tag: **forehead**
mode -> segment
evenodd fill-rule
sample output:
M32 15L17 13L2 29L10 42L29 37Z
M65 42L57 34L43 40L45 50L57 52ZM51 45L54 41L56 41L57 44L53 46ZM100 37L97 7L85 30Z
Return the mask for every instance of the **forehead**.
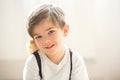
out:
M43 20L36 25L36 26L43 25L54 25L55 27L55 24L49 19L45 19Z
M36 25L35 28L39 28L38 27L42 30L43 30L50 27L58 27L49 19L45 19L43 20Z

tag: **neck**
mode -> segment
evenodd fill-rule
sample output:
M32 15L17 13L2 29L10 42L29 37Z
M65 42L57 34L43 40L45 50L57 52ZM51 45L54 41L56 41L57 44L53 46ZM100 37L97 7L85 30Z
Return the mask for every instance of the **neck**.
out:
M53 63L57 64L61 63L60 62L63 58L65 54L65 48L64 48L60 50L53 55L47 56Z

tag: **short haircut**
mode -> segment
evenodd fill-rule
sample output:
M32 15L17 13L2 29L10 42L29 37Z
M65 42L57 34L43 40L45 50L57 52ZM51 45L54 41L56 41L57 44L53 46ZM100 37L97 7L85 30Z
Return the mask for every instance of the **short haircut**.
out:
M38 8L33 11L32 12L29 17L28 19L27 30L30 36L33 38L33 31L34 27L42 21L46 19L47 19L51 20L54 25L58 27L63 28L63 27L65 24L65 17L64 13L61 8L58 7L51 4L46 4L42 5L38 7L36 7Z

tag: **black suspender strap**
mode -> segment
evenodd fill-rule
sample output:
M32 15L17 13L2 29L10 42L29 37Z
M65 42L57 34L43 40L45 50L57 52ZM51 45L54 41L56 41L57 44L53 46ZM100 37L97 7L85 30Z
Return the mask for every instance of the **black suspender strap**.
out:
M70 58L70 71L69 80L71 80L72 68L72 52L69 48Z
M36 50L34 53L33 53L36 58L38 64L39 70L39 74L42 80L42 73L41 60L40 56ZM72 68L72 52L69 48L70 58L70 69L69 80L71 80Z
M42 73L41 64L41 60L40 56L36 50L34 53L33 53L36 58L38 64L39 70L39 74L42 80Z

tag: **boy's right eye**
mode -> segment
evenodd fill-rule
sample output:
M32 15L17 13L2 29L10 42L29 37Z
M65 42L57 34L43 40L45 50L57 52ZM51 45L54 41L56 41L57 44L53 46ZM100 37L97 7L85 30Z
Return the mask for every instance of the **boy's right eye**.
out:
M34 37L35 39L39 39L43 37L39 35Z

